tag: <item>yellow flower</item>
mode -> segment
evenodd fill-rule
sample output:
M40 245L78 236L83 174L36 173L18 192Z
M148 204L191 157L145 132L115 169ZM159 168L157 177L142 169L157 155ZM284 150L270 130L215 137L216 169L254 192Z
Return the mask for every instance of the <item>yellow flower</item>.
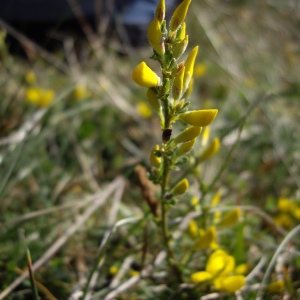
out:
M165 16L166 9L165 5L165 1L164 0L160 0L160 1L157 6L156 9L155 14L155 18L160 22L162 22L164 20Z
M183 22L185 19L191 0L183 0L181 4L177 7L172 16L170 23L170 31L176 31Z
M175 44L172 51L173 52L173 56L175 59L179 59L181 56L185 51L188 44L188 35L186 35L184 39L183 39L178 43Z
M52 101L55 96L55 94L53 90L46 90L38 88L28 88L26 91L26 97L27 101L40 107L45 107L49 105Z
M80 100L84 98L87 98L89 95L90 94L85 85L81 84L79 85L77 85L74 90L74 93L73 93L76 100Z
M228 253L221 249L217 250L211 254L206 265L206 271L210 273L215 277L223 277L228 275L233 272L233 271L235 267L235 261L233 257L229 255L228 254Z
M113 276L118 272L118 267L116 266L111 266L109 269L109 274Z
M163 36L161 30L161 25L160 21L156 18L149 24L148 29L148 40L153 49L161 56L163 56L165 52L165 49L163 40Z
M195 77L198 78L202 77L207 71L207 68L205 64L204 63L200 63L195 66L194 74L195 72Z
M244 275L248 272L248 268L249 269L247 264L242 264L238 265L235 269L235 274L240 275Z
M184 86L185 91L188 87L191 79L193 75L194 69L194 65L195 61L198 51L198 46L197 46L193 48L193 49L190 53L185 62L185 68L184 85Z
M279 211L282 212L291 212L295 209L295 205L290 199L284 198L283 197L279 199L277 206Z
M184 194L187 190L189 186L188 180L186 178L182 180L174 187L174 188L171 192L173 196L176 196Z
M41 90L37 88L28 88L26 91L26 97L27 101L33 104L38 104L39 100L41 96Z
M193 198L192 196L191 203L192 206L197 206L199 204L199 200L195 195Z
M216 290L223 290L230 293L234 293L245 285L245 277L242 275L238 275L232 274L234 270L235 265L235 261L233 257L227 254L224 250L218 249L210 255L207 262L205 271L197 272L191 275L191 281L194 283L198 283L211 280Z
M206 230L200 229L199 234L200 232L200 236L196 242L193 248L195 249L193 250L202 250L208 248L215 249L219 246L218 245L216 241L216 230L214 226L212 226Z
M209 143L208 142L210 135L210 127L208 126L206 126L203 131L201 141L201 145L203 146L205 146Z
M188 228L188 233L191 237L195 239L199 237L199 229L195 220L191 220L189 223Z
M148 105L144 102L140 101L137 105L137 110L142 117L146 118L150 118L152 116L152 112Z
M34 72L32 71L30 71L25 74L25 79L28 84L34 84L36 81L36 76Z
M55 94L53 90L43 90L41 96L39 103L39 104L40 107L44 107L49 106L55 96Z
M180 143L184 143L190 141L194 139L201 133L202 129L202 127L192 126L190 127L189 127L183 131L174 139L175 143L179 144Z
M234 293L239 290L245 285L246 281L244 276L240 275L232 275L221 279L220 282L220 289L230 293Z
M159 145L155 145L151 151L150 154L150 161L151 165L157 168L159 168L161 163L161 158L156 156L154 153L155 151L159 150Z
M198 110L190 111L183 113L179 115L179 119L180 119L191 125L196 126L203 127L209 125L215 118L218 112L218 110L216 109L208 109L206 110Z
M196 138L193 139L187 142L181 144L178 148L176 154L177 156L181 156L184 155L190 151L193 147L196 141Z
M217 225L219 226L217 227L228 227L233 225L237 223L241 215L241 210L240 208L236 208L234 209L226 214L227 215L223 216Z
M201 272L196 272L192 274L190 278L193 283L197 284L201 282L207 281L212 279L212 277L213 277L211 273L204 271L199 271Z
M288 229L292 227L294 223L292 218L287 214L281 214L274 219L274 220L276 224L283 227Z
M157 76L155 72L154 72L149 68L145 62L142 62L138 65L137 65L132 74L132 77L135 82L139 85L143 87L148 87L148 88L160 85L161 81L161 79Z
M266 289L267 291L273 293L277 293L283 290L283 289L285 285L283 280L279 280L277 281L276 281L268 285Z
M219 138L215 138L203 152L199 158L200 163L201 162L206 160L210 158L215 155L218 151L220 147L220 142Z

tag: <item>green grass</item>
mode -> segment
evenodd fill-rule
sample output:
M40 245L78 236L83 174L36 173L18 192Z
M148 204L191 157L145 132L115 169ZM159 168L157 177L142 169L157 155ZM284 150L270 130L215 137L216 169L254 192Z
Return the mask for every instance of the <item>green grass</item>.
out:
M113 45L103 46L99 38L99 45L82 45L88 52L88 60L75 62L63 50L56 54L45 54L40 51L30 61L11 56L0 44L0 299L34 299L27 271L26 248L30 250L38 295L44 299L77 299L75 293L87 291L87 279L94 299L189 299L184 289L173 284L166 274L167 265L156 221L150 214L148 205L143 198L134 168L140 163L149 170L149 151L160 139L161 134L156 115L146 120L136 110L138 101L145 100L145 91L132 82L131 73L136 64L150 56L152 49L134 50L125 57L117 54ZM170 231L176 234L172 245L176 258L180 261L193 243L186 232L186 221L188 217L204 222L203 215L191 205L191 197L204 195L200 200L208 204L219 189L222 193L221 200L215 211L227 211L239 205L243 212L242 220L236 226L218 231L218 243L240 263L246 263L249 268L247 286L241 294L242 299L256 299L258 293L262 293L258 283L268 284L284 277L286 285L282 292L264 293L263 299L277 299L285 294L292 299L299 297L299 219L294 218L288 227L279 227L274 223L279 214L277 206L279 197L287 197L300 206L299 189L300 181L299 158L300 148L299 109L299 24L297 17L296 1L200 1L194 1L188 17L187 31L190 38L189 50L199 44L197 63L204 63L208 71L196 79L191 99L193 108L217 108L220 112L211 127L211 137L221 137L221 148L219 153L189 176L191 188L170 211ZM25 92L29 85L23 77L31 69L36 74L38 87L54 90L56 95L50 106L40 108L26 101ZM209 250L194 254L182 272L188 282L191 273L204 269ZM83 82L90 94L82 100L75 100L74 89ZM216 292L210 287L193 291L195 299ZM135 277L132 271L142 269L143 278ZM118 267L118 273L114 277L109 271L112 266ZM224 294L222 299L237 299L234 295ZM175 179L181 178L184 170L173 174ZM202 152L198 143L193 154ZM205 216L208 222L212 219L212 211Z

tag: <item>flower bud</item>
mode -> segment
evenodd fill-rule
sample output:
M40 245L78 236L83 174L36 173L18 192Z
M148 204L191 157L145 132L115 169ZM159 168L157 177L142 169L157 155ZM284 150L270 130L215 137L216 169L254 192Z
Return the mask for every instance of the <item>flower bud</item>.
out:
M173 196L176 196L184 194L187 190L189 186L188 180L186 178L182 180L174 187L174 188L171 193L172 193Z
M183 113L179 115L179 118L189 124L195 126L203 127L208 125L213 121L216 116L218 112L218 110L216 109L209 109L207 110L198 110L190 111Z
M161 158L156 156L154 152L159 150L159 145L155 145L151 151L150 154L150 162L153 167L159 168L161 163Z
M220 147L220 142L219 138L215 138L204 151L199 158L200 163L201 162L206 160L210 158L215 155L218 151Z
M184 89L187 89L189 85L189 83L193 75L194 67L195 60L198 52L198 46L196 46L190 53L188 57L185 62L185 70L184 85Z
M165 49L163 40L163 36L161 30L161 24L157 18L156 18L149 24L148 29L148 40L154 50L161 56L163 56L165 52Z
M239 208L235 208L235 209L229 212L223 217L222 217L220 221L217 225L219 227L228 227L233 225L237 223L241 215L241 209Z
M183 40L185 38L186 32L186 24L184 21L181 26L177 32L177 35L178 39Z
M202 129L202 127L192 126L190 127L189 127L179 134L174 140L176 144L183 143L190 141L194 139L201 133Z
M172 89L172 93L174 100L178 100L180 97L182 93L183 89L183 85L184 73L185 67L183 67L177 75L174 80L173 83Z
M161 105L159 100L156 94L149 88L148 87L147 94L147 99L150 106L157 112L159 112L161 108Z
M155 14L155 18L161 23L164 20L165 16L166 9L165 5L165 1L164 0L160 0L159 4L157 6Z
M177 156L181 156L184 155L190 151L193 147L196 141L196 138L194 138L194 139L187 142L181 144L178 148L176 154Z
M152 87L157 86L161 84L161 79L157 76L155 72L154 72L149 68L145 62L141 62L140 64L136 66L136 67L133 71L132 76L133 80L139 85L143 87Z
M177 7L172 16L170 23L170 31L176 31L183 22L186 16L191 0L183 0L181 4Z
M175 59L179 59L181 56L185 51L188 44L188 35L186 35L184 39L174 45L173 50L173 56Z

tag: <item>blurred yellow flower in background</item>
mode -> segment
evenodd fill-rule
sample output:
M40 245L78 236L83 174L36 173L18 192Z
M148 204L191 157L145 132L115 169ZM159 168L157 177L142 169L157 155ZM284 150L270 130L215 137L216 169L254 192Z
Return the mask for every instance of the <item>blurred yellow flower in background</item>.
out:
M139 101L141 102L138 102L137 106L137 110L140 115L144 118L150 118L152 115L152 111L149 107L145 102Z
M194 76L197 78L199 78L205 75L207 71L207 66L203 63L200 63L196 64L194 71Z
M25 75L24 77L26 82L29 84L32 84L36 83L37 79L35 73L32 71L28 71Z
M30 103L34 104L40 107L46 107L50 105L52 101L55 96L55 92L54 91L49 89L33 88L28 88L26 91L26 100Z

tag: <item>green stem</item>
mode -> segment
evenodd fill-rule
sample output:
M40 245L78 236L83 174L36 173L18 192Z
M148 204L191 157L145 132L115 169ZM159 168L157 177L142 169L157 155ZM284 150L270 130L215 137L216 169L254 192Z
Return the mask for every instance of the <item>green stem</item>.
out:
M169 168L169 162L167 157L163 157L163 172L161 184L161 196L160 200L161 210L161 225L163 237L164 242L167 253L167 260L170 267L174 272L176 275L177 279L179 282L183 282L183 280L181 272L175 262L174 254L171 247L170 242L170 236L168 228L168 208L166 204L165 203L165 195L167 191L168 180L169 176L170 169Z

